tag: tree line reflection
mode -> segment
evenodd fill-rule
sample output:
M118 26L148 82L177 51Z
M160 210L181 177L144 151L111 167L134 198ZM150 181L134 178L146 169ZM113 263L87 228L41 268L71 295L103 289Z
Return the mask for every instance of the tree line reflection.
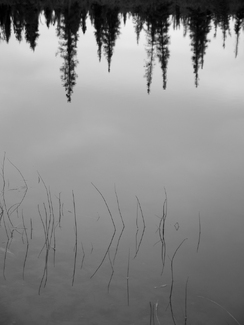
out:
M237 6L233 9L231 5L232 1L220 0L210 8L197 6L185 7L173 2L162 2L132 5L127 8L121 5L112 3L103 4L91 1L84 2L78 1L70 1L62 4L42 4L38 3L26 4L0 4L0 39L9 42L12 33L19 42L26 40L33 52L38 44L39 30L39 24L43 22L44 16L46 26L54 25L59 42L59 53L64 61L60 69L62 83L66 92L67 99L70 103L77 76L76 69L78 63L77 56L77 47L80 30L85 35L87 28L86 24L88 17L95 30L94 34L97 45L97 53L99 61L104 54L108 64L108 72L110 72L116 41L119 36L122 22L125 24L128 17L132 19L138 43L142 31L146 32L146 49L147 57L145 65L145 75L147 86L147 92L150 93L154 65L156 60L160 63L164 90L167 86L167 69L170 56L169 46L170 42L169 28L177 29L183 26L184 36L189 35L191 40L192 62L196 88L199 83L199 70L203 68L205 56L209 41L209 33L214 28L216 37L217 27L221 29L223 37L223 47L225 47L226 38L230 30L230 21L234 20L234 30L236 39L235 56L238 56L238 49L240 33L244 25L244 5Z

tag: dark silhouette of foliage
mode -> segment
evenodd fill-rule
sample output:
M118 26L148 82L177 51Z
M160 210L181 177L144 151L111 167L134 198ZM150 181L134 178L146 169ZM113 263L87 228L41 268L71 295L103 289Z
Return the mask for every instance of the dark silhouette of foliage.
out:
M139 0L133 1L113 0L10 0L0 0L0 40L8 42L13 34L19 42L25 40L34 52L39 36L39 24L45 24L48 28L55 25L58 38L60 39L59 50L63 63L60 69L62 83L66 92L67 100L70 101L77 78L76 69L78 63L77 54L77 44L80 30L84 35L87 29L86 21L88 16L95 30L94 35L96 40L98 57L100 62L103 53L108 63L108 72L111 68L111 63L114 52L116 41L120 34L120 24L122 20L126 24L127 17L132 17L137 42L138 44L141 32L145 32L147 41L146 48L147 58L145 64L145 76L147 84L147 92L150 93L154 66L158 60L162 71L163 89L167 88L167 69L170 56L169 46L170 42L169 29L172 23L173 30L183 26L183 35L189 34L191 40L192 60L196 88L199 82L199 69L203 68L205 56L209 41L208 36L213 22L215 26L215 32L220 26L223 36L223 48L230 29L230 19L234 18L234 30L236 37L235 55L237 57L240 32L244 27L244 13L243 0L185 0L155 0L149 1Z
M45 6L47 7L44 7L43 13L46 21L46 25L49 29L50 24L54 24L55 22L54 16L53 13L53 9L51 7Z
M79 28L81 13L82 11L78 1L71 6L65 8L60 17L57 29L57 33L60 39L60 43L59 52L64 61L63 65L60 69L61 73L61 78L64 87L66 91L66 95L68 102L70 102L74 87L76 83L77 73L76 75L75 69L79 61L76 59L77 53L78 32Z
M170 24L169 19L169 11L171 4L168 3L160 8L160 9L157 21L156 34L156 47L158 60L159 60L162 72L163 82L163 89L166 89L167 85L167 69L168 61L170 56L170 52L168 47L170 40L169 34L168 36Z
M238 54L238 50L239 40L240 32L241 28L244 28L244 7L238 10L235 16L236 20L235 19L235 24L234 28L236 36L236 45L235 52L235 56L236 58Z
M230 18L229 9L228 0L218 0L217 2L216 0L215 11L214 19L215 23L215 27L217 30L217 26L220 26L223 36L223 48L225 48L225 44L227 36L227 33L229 33L229 28L230 30L229 24Z
M1 34L1 38L7 42L8 44L11 34L11 7L7 5L1 5L0 8L0 16Z
M37 44L37 40L39 36L38 28L39 24L39 18L40 10L38 10L38 8L25 5L24 8L24 16L25 36L27 43L29 43L32 50L34 51Z
M179 4L176 4L175 7L175 13L173 17L173 28L176 29L180 27L181 23L181 10Z
M95 35L96 41L98 48L97 52L99 60L100 61L101 61L102 49L103 42L102 37L102 32L104 28L105 24L105 7L98 4L99 3L95 3L91 6L90 15L91 21L95 29Z
M169 29L170 25L169 20L169 9L171 5L170 3L165 3L167 4L156 6L157 7L152 6L146 13L146 22L147 30L146 28L147 46L146 44L147 60L145 66L145 77L147 81L147 92L150 93L150 89L152 81L153 69L155 61L156 56L159 60L162 71L163 77L163 89L166 89L167 83L167 68L168 60L170 56L169 48L168 47L170 38L168 34Z
M136 7L134 11L132 16L133 22L134 27L136 35L137 44L139 44L139 40L142 29L143 31L143 26L145 22L145 21L141 14L140 13L142 12L142 8L140 7Z
M17 4L17 5L13 7L12 14L12 16L13 28L16 39L20 42L22 41L22 34L24 27L24 7L19 4Z
M106 10L106 14L105 25L103 26L102 33L102 39L104 54L107 60L108 64L108 72L110 72L111 66L111 62L115 45L117 39L120 33L120 21L118 16L119 14L119 10L117 7L113 8L108 8L107 6Z
M153 7L151 7L147 10L146 15L146 33L147 43L146 48L147 56L147 60L145 64L145 73L144 77L146 78L147 82L147 92L149 95L152 81L153 69L153 68L155 64L156 41L156 32L155 15L155 11Z
M198 73L200 68L203 68L204 62L204 57L209 41L207 37L211 29L211 14L209 11L203 12L199 9L194 10L190 9L189 21L188 22L190 33L191 43L193 54L192 58L193 66L195 77L195 85L197 88L199 81L199 77Z
M110 72L111 66L111 62L116 41L120 33L120 27L119 10L117 7L111 8L105 5L101 5L95 2L91 7L90 12L91 22L93 23L95 30L95 36L98 49L97 51L99 60L101 62L102 48L108 63L108 72Z

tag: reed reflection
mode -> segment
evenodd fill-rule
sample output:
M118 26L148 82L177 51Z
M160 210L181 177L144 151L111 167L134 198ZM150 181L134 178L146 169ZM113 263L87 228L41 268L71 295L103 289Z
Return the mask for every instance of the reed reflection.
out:
M64 61L60 69L62 85L65 89L67 99L69 103L78 77L76 71L78 60L77 46L79 39L79 32L86 33L87 29L87 19L89 18L94 30L94 35L97 46L97 54L100 62L103 54L106 59L110 73L116 42L121 32L121 20L126 24L127 17L132 18L137 41L139 42L141 31L145 32L147 41L145 48L147 57L145 65L145 72L144 76L146 80L147 92L150 93L154 67L156 58L159 62L162 72L162 89L167 89L167 69L170 56L170 28L177 29L183 27L184 31L183 36L189 35L191 42L192 61L195 87L199 86L199 70L203 68L205 55L208 47L210 30L215 27L215 37L217 32L217 28L221 28L224 48L227 36L230 32L230 20L234 19L234 30L236 41L234 52L238 56L238 47L241 30L244 26L244 4L225 0L213 2L208 9L200 0L191 5L182 1L180 5L174 1L170 2L164 0L147 3L136 3L132 2L128 5L114 1L98 3L92 0L85 2L75 0L59 3L52 1L39 3L38 1L28 4L20 4L16 2L0 4L0 40L9 42L12 31L19 42L25 40L34 52L39 36L39 26L40 22L48 27L52 25L56 26L56 33L59 40L59 54Z

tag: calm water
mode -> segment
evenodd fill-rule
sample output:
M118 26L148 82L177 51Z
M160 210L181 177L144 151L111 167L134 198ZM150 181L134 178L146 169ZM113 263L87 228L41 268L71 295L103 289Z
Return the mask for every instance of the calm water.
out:
M243 29L237 36L235 16L231 16L225 40L221 24L209 23L209 31L194 66L192 35L183 18L177 26L174 16L168 15L162 62L150 35L152 28L143 20L138 42L135 30L136 17L128 14L125 25L122 14L112 57L103 45L100 63L93 19L87 15L85 34L80 23L74 59L76 63L73 93L65 88L60 69L68 59L62 51L62 39L57 36L57 21L53 21L47 29L45 14L39 16L39 36L33 51L23 35L21 43L16 39L13 28L8 43L2 31L0 71L1 75L1 99L0 142L1 168L0 287L0 324L38 324L140 325L149 324L185 324L185 315L189 324L244 324L244 288L243 274L244 186L244 133L243 88L244 66Z

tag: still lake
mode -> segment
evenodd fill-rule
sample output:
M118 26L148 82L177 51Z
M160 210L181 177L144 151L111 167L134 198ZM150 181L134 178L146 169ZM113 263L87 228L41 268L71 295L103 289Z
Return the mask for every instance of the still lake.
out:
M39 36L34 51L24 39L20 43L12 33L8 42L1 40L0 80L1 86L0 153L1 157L0 238L0 325L56 324L71 325L85 324L89 325L204 324L244 324L244 262L243 257L244 231L244 96L243 92L244 62L243 29L238 37L238 52L234 18L229 23L229 29L223 41L223 31L212 22L199 70L194 70L192 39L184 23L174 27L172 15L168 17L167 64L163 74L156 49L148 38L148 25L144 22L138 40L135 31L135 16L127 14L126 21L120 16L119 34L114 47L108 73L108 59L104 50L99 61L93 21L87 16L85 33L79 28L76 52L75 82L70 99L62 84L60 68L64 63L55 21L47 28L45 17L42 13L39 18Z

